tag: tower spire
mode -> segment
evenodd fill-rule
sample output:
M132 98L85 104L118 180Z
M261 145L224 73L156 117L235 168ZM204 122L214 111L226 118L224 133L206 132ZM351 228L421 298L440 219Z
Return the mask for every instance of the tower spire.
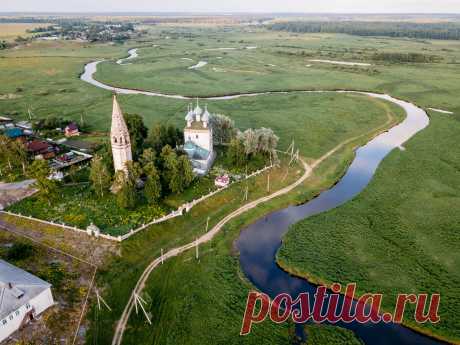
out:
M132 160L132 156L130 138L128 128L124 119L122 111L117 99L116 94L114 94L113 97L112 124L111 122L111 142L114 166L115 171L123 170L126 171L126 162Z

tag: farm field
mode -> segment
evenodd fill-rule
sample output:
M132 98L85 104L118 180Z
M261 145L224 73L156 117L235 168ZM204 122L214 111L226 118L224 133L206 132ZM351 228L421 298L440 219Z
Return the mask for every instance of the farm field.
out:
M50 24L42 23L0 23L0 41L12 42L19 36L26 38L33 34L27 33L27 31L35 28L44 27L48 26Z
M313 242L309 243L311 235L302 222L291 230L279 257L283 266L291 271L329 282L352 279L369 282L361 285L362 291L377 291L383 286L390 295L400 288L411 288L416 280L422 287L440 286L452 305L457 305L458 265L453 234L447 225L458 224L456 205L458 178L458 155L455 150L460 108L458 75L460 71L460 42L444 41L354 37L330 34L294 34L256 29L234 28L230 31L219 28L184 28L159 26L148 27L149 36L139 41L129 41L125 44L92 44L73 42L36 42L16 49L0 51L0 115L26 120L29 107L36 119L54 115L79 122L82 114L93 132L103 133L110 127L111 93L78 80L86 62L102 59L108 60L99 65L95 78L111 85L193 96L207 96L271 90L326 90L349 89L388 93L426 107L445 109L456 113L450 117L431 112L432 125L408 144L405 152L394 152L383 164L376 179L364 194L348 205L333 211L335 234L328 230L330 214L309 220L322 231L315 232ZM142 315L131 315L123 344L289 344L294 337L293 324L276 325L266 322L258 325L250 336L243 339L238 337L247 294L253 287L241 271L233 244L242 227L274 210L310 199L336 182L353 158L353 150L378 133L401 121L404 115L401 109L391 104L356 94L294 92L289 94L266 95L221 101L206 100L210 112L230 115L238 128L269 127L280 137L279 148L286 149L293 139L307 163L317 158L348 138L363 135L323 162L301 186L289 194L256 208L229 223L213 241L200 247L200 260L196 261L193 251L172 259L152 272L143 296L148 302L147 308L153 318L154 327L148 327ZM211 226L242 203L243 185L239 185L194 208L189 215L150 228L120 245L119 252L101 267L97 282L113 311L97 310L94 299L88 318L87 343L110 344L115 325L139 276L151 260L159 256L161 251L189 242L204 232L208 215ZM409 272L398 286L391 283L395 268L388 263L388 251L382 247L366 260L376 265L384 261L388 264L380 276L373 277L356 255L341 257L341 262L329 252L334 246L323 246L334 238L341 240L352 221L366 236L356 235L356 242L336 244L339 250L344 251L351 246L374 247L384 238L391 253L400 255L391 236L407 239L408 234L418 233L401 251L410 251L414 240L427 258L414 271L414 258L408 256L399 262L396 272ZM182 127L188 101L137 95L120 95L119 100L124 112L140 114L149 128L160 122ZM417 52L441 57L437 63L399 63L372 60L376 52ZM458 339L455 332L456 314L448 307L442 311L449 323L426 329L433 334ZM285 165L271 173L272 189L278 189L295 180L302 171L297 165L284 181ZM348 332L336 334L326 329L311 329L318 339L332 344L335 339L356 343ZM266 174L250 185L250 200L266 194ZM367 63L372 66L345 66L309 61L319 59ZM117 60L127 56L127 49L139 47L139 57L124 65L116 64ZM371 234L367 220L372 217L396 232L387 233L373 222ZM346 206L356 213L356 219L344 221ZM419 204L437 206L419 213ZM200 61L209 62L201 68L188 69ZM409 215L417 228L411 227L403 216ZM319 252L332 261L316 261ZM337 277L333 267L343 269L343 274ZM436 271L426 274L428 265L436 267ZM404 200L395 194L405 190ZM438 227L442 232L429 231ZM454 248L448 254L444 248Z

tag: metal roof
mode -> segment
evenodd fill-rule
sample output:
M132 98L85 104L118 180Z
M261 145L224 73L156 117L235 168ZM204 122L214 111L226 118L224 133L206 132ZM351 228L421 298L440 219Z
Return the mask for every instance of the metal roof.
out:
M41 293L51 287L52 285L35 276L17 267L12 265L5 261L0 260L0 320L3 319Z

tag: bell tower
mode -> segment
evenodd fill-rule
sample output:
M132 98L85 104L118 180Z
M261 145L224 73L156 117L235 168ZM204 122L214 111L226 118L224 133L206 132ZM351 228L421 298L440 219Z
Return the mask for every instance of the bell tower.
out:
M123 116L122 111L115 95L113 97L113 107L111 129L111 143L113 158L114 168L115 172L122 170L122 171L126 171L126 162L132 160L132 154L131 147L130 138L127 126Z

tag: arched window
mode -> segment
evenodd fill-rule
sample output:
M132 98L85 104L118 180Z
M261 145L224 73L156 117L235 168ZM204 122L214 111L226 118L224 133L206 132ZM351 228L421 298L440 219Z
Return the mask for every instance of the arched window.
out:
M120 137L120 144L123 144L123 139L124 138Z
M114 143L117 143L117 138L115 137L113 137Z
M199 137L198 133L196 136L196 139L200 138Z

